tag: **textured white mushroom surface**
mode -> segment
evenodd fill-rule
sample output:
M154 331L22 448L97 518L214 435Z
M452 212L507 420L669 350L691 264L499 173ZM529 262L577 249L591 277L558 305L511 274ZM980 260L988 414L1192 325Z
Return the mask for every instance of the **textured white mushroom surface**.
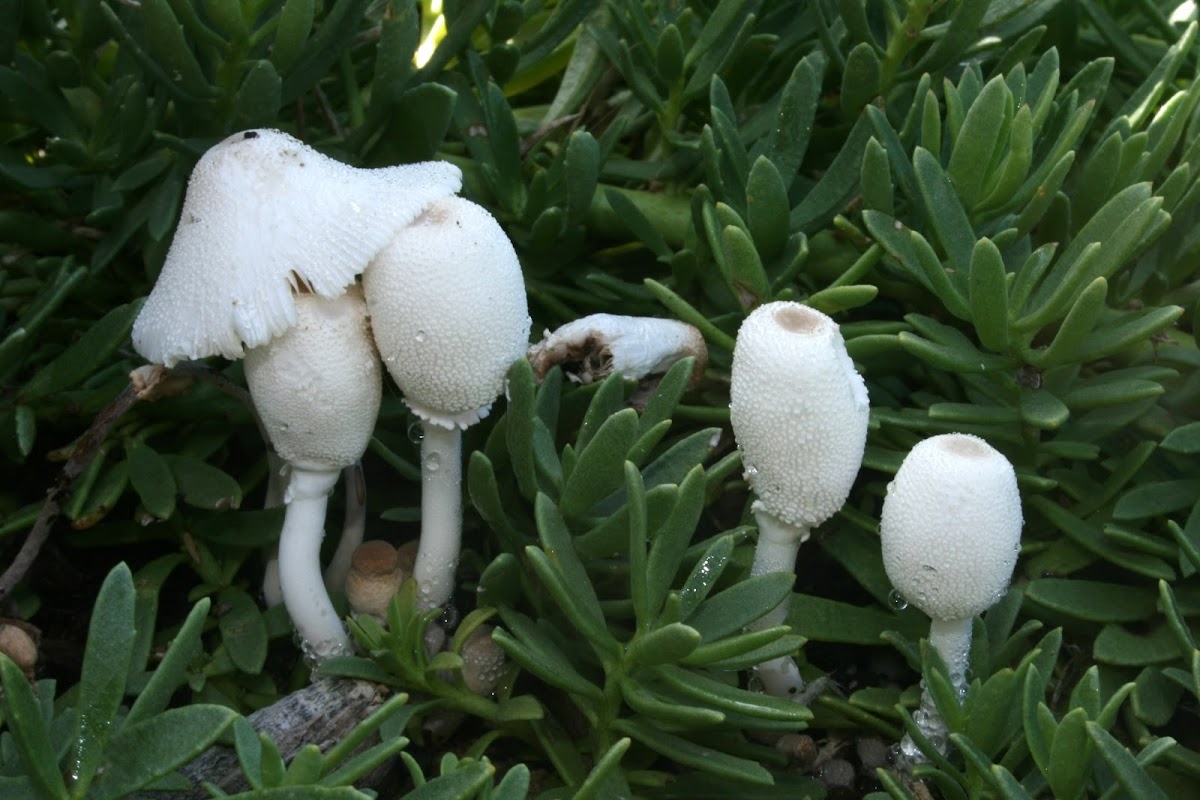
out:
M545 331L543 339L529 348L528 357L539 381L555 365L568 364L567 376L573 381L586 384L602 379L616 371L628 380L639 380L649 375L666 372L676 361L689 356L695 357L694 379L701 374L707 361L707 349L703 337L695 327L676 320L607 314L590 315L568 323L553 331Z
M268 344L247 351L245 365L247 383L269 437L279 455L293 465L314 469L342 469L359 459L369 443L381 402L382 372L367 321L366 308L360 288L355 284L339 298L328 300L312 294L296 297L297 322L291 329Z
M514 249L498 222L484 208L456 196L434 201L379 254L362 275L375 340L385 364L408 404L423 420L440 426L465 428L487 414L491 404L502 391L506 374L512 363L526 354L531 323L520 265Z
M829 518L843 505L857 474L863 455L869 411L868 391L848 355L838 325L823 313L794 302L772 302L759 307L746 318L739 331L733 356L730 413L746 477L758 497L755 507L790 525L812 529Z
M1007 590L1017 558L1023 521L1020 496L1014 471L1007 459L982 439L968 434L943 434L922 441L908 453L893 481L889 484L881 516L881 534L884 565L892 584L908 601L936 620L955 620L973 617L993 605Z
M340 295L397 230L413 220L431 200L455 193L461 186L461 172L450 163L430 162L377 169L356 169L324 155L278 130L254 130L238 133L213 146L198 162L190 178L178 226L156 284L133 326L133 346L149 361L170 366L179 361L217 355L233 359L281 334L296 321L293 294L297 287L330 298Z

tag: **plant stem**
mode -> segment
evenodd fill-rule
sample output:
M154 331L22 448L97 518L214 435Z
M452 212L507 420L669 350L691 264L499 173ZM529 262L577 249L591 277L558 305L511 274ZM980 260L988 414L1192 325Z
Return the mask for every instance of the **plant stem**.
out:
M286 511L279 547L279 575L284 603L307 653L319 661L330 656L350 652L350 643L343 625L331 602L323 584L320 566L320 547L324 532L324 521L328 495L336 484L340 470L320 470L294 467L285 497Z
M452 597L461 542L461 474L461 431L457 428L448 429L431 422L424 422L421 452L422 502L420 543L413 574L419 586L419 607L423 612L443 605Z

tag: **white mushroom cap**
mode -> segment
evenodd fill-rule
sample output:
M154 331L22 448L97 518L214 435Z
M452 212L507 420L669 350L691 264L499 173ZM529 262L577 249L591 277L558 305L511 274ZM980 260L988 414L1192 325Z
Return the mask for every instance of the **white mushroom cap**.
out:
M296 321L293 290L310 290L324 297L338 297L399 228L412 221L431 200L454 193L462 183L459 169L447 163L431 162L378 169L356 169L323 155L277 129L238 132L211 148L198 162L190 178L179 224L157 282L133 326L133 346L149 361L170 366L179 361L217 355L233 359L281 334Z
M847 353L837 324L823 313L794 302L772 302L759 307L746 318L739 331L733 356L730 413L735 437L742 454L745 475L758 497L754 507L790 525L812 529L829 518L843 505L859 469L864 451L869 409L867 389Z
M357 283L337 299L330 300L306 293L295 297L297 320L292 328L268 344L246 351L245 368L247 383L270 440L281 457L294 466L309 469L340 469L357 461L368 445L381 402L382 379L380 365L367 322L366 307Z
M935 620L955 620L973 617L993 605L1007 590L1017 558L1023 521L1020 496L1014 471L1007 459L981 438L958 433L935 436L920 442L909 452L886 492L880 527L884 565L891 582L904 597Z
M363 273L363 284L376 341L388 370L404 394L406 403L425 421L448 428L469 426L487 414L491 404L502 391L509 366L525 354L531 325L519 261L503 229L485 209L458 196L433 201L412 224L401 230Z

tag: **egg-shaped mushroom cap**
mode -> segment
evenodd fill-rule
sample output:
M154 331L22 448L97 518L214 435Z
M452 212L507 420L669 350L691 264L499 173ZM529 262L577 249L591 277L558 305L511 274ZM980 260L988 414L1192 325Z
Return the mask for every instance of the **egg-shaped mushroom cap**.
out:
M957 433L934 436L919 443L909 452L888 488L882 511L880 529L885 570L894 587L911 603L936 620L948 621L970 618L992 606L1007 591L1018 553L1023 522L1020 496L1014 471L1008 460L980 437Z
M291 465L311 469L342 469L358 460L371 440L381 400L382 371L370 332L360 286L352 285L341 297L331 300L310 294L299 295L296 299L297 324L269 343L246 351L245 372L250 391L274 449Z
M462 173L450 163L432 162L375 169L357 169L328 157L278 130L250 130L230 136L207 151L191 173L181 217L158 280L132 328L134 348L149 361L170 366L179 361L217 355L236 360L247 349L264 344L296 323L293 290L302 289L326 297L338 297L397 230L414 219L429 201L458 191Z
M759 307L748 316L739 330L733 356L730 411L733 430L742 455L745 475L757 495L756 510L764 510L789 525L812 528L827 520L843 505L859 469L864 450L869 410L867 389L847 353L838 325L823 313L794 302L772 302Z
M491 404L502 391L508 367L526 353L531 325L521 269L515 251L500 225L484 208L457 196L434 200L413 223L403 229L373 261L362 276L375 339L385 365L403 393L405 401L423 420L448 428L469 426L487 414Z

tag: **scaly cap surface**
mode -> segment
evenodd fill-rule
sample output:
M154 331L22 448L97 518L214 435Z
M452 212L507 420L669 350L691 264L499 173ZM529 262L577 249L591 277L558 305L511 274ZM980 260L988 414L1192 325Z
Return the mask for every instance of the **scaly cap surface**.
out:
M885 569L894 587L911 602L935 620L957 620L975 616L993 605L1007 590L1017 558L1023 521L1020 496L1013 468L1006 458L981 438L958 433L934 436L917 444L906 457L893 481L889 484L882 511L880 529Z
M371 437L381 401L382 373L369 328L360 287L356 283L338 299L328 300L312 294L301 294L295 300L297 323L270 343L247 351L245 365L247 383L270 440L281 457L294 466L315 469L340 469L359 460Z
M363 283L377 346L389 371L404 395L405 402L424 420L448 428L469 426L487 414L491 404L502 391L508 367L525 354L531 325L521 270L515 251L500 225L485 209L460 197L447 197L432 202L413 223L401 230L364 272Z
M764 510L785 523L806 528L816 527L835 513L845 501L860 466L864 450L869 409L867 389L847 353L837 324L823 313L794 302L772 302L759 307L746 318L739 331L733 357L730 406L732 427L742 456L746 477L757 495L756 510Z
M453 164L431 162L378 169L357 169L325 156L277 129L238 132L211 148L198 162L189 181L181 218L159 278L133 327L133 343L138 352L150 361L171 366L181 360L217 355L240 359L244 349L263 345L296 323L293 291L300 289L328 298L339 296L399 228L412 221L431 200L454 193L461 186L461 173Z

